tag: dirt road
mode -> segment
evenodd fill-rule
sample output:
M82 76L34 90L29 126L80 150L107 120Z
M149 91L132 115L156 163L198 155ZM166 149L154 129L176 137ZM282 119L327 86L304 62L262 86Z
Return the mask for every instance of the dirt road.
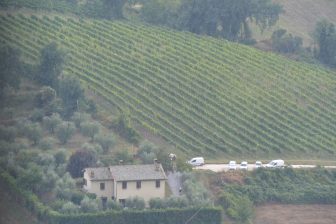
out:
M228 164L205 164L205 165L197 167L196 167L193 169L200 170L210 170L215 172L219 172L228 171ZM297 169L307 169L314 168L317 166L315 165L291 165L290 167ZM248 164L248 171L252 171L252 170L256 169L255 165L253 164ZM324 168L331 169L336 169L336 166L323 166ZM236 170L238 170L240 169L240 165L238 164L237 163Z

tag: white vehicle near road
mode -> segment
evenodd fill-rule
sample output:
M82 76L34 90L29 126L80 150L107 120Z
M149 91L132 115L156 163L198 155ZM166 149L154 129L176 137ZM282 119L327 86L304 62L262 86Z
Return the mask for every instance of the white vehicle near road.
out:
M256 161L255 166L255 168L259 168L263 167L262 162L260 161Z
M248 170L248 163L246 161L242 161L244 162L241 162L240 167L241 170Z
M193 166L201 166L205 164L204 159L203 157L197 157L193 158L191 160L187 161L187 163Z
M273 160L269 163L264 166L267 168L283 168L285 165L284 160L279 159L277 160Z
M236 170L236 161L230 161L228 165L228 170Z

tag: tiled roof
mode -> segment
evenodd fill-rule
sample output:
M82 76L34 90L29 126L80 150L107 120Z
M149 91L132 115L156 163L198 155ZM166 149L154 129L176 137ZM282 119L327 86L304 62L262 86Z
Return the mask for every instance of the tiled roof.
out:
M91 180L112 180L113 178L110 171L108 167L100 167L96 168L87 168L85 169L87 172L90 179Z
M155 164L150 164L146 165L126 165L114 166L110 166L110 170L114 179L117 181L123 181L142 180L158 180L167 179L167 178L161 165L162 164L158 164L158 169L157 169Z

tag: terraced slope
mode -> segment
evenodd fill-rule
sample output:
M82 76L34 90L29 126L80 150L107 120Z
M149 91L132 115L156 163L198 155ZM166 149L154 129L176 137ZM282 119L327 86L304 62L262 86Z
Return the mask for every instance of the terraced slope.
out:
M259 51L255 49L221 40L197 36L189 33L178 32L139 24L92 20L83 20L77 21L72 19L27 17L23 16L0 16L0 42L20 47L27 59L37 62L40 48L55 40L69 52L70 59L65 71L80 77L88 86L120 109L129 111L133 119L154 133L161 136L181 150L190 155L200 154L216 156L223 153L228 156L241 155L252 156L286 154L320 157L335 158L336 146L336 73L304 64L297 63L276 55Z

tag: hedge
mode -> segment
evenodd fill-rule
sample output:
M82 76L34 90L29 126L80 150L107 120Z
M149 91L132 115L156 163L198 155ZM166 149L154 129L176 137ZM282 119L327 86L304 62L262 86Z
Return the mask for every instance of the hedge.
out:
M9 192L14 196L17 201L21 202L42 221L47 222L50 224L92 224L96 223L103 224L169 224L184 223L194 215L196 216L187 223L192 224L201 224L205 223L210 224L218 224L222 223L222 209L217 207L211 207L199 209L199 208L174 209L150 210L144 210L140 211L132 210L114 211L94 213L86 213L70 215L64 215L50 209L50 208L39 201L38 197L31 192L24 190L18 187L14 178L0 168L0 182L6 186Z

